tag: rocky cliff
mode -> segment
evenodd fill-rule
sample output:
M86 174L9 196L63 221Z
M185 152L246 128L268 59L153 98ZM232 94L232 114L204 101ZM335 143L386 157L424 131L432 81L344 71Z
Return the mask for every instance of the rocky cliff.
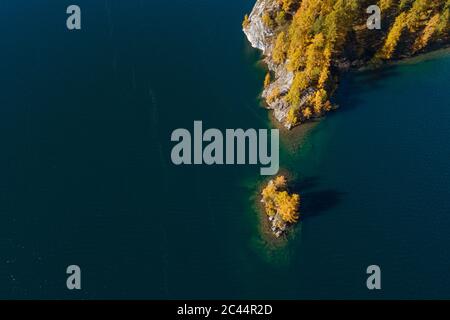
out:
M265 61L269 69L274 75L274 81L263 90L262 97L266 100L268 109L273 109L275 118L280 122L285 124L288 129L292 126L285 121L290 108L289 104L281 97L289 91L293 80L293 73L286 68L286 63L277 65L271 58L271 54L275 40L276 33L274 29L266 25L263 21L264 14L273 15L281 9L279 2L272 0L258 0L248 18L248 24L243 27L243 31L251 45L264 53L265 57ZM279 90L279 95L273 99L269 100L268 97L273 96L274 90Z

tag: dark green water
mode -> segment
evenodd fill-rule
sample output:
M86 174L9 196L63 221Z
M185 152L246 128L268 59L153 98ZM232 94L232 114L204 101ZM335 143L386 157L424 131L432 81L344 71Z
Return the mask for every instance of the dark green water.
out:
M450 297L450 249L449 155L449 85L450 57L446 54L365 74L349 75L343 80L336 98L342 108L311 129L303 141L283 138L281 167L293 173L303 198L303 221L289 245L276 249L264 243L259 233L255 194L262 181L257 167L176 167L170 163L170 133L178 127L191 128L194 120L202 120L206 128L267 128L272 126L267 112L257 105L264 71L258 63L259 54L249 47L240 29L243 14L250 11L254 1L161 1L76 1L82 10L82 31L70 33L65 27L67 1L2 1L0 5L0 88L0 298L413 298ZM383 290L371 293L365 288L366 269L369 264L381 265ZM67 291L65 268L74 263L82 268L82 291Z

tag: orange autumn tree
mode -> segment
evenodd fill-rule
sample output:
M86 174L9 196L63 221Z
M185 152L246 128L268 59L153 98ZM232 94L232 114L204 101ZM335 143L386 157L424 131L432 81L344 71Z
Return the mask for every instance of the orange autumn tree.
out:
M276 188L279 189L285 189L287 184L286 178L283 176L279 176L275 178L274 183Z
M244 28L247 28L248 27L250 23L249 18L250 17L246 14L244 17L242 24L243 29Z
M271 76L269 72L268 72L265 77L264 82L264 88L270 87L269 86L271 82Z
M297 194L289 194L287 190L287 179L283 176L278 176L269 182L262 192L262 201L265 206L266 214L272 217L278 215L284 223L294 223L298 221L299 217L300 196Z
M266 213L270 216L274 216L276 213L276 208L274 200L277 193L277 189L274 183L272 182L267 185L266 188L263 189L262 194L262 201L265 205Z

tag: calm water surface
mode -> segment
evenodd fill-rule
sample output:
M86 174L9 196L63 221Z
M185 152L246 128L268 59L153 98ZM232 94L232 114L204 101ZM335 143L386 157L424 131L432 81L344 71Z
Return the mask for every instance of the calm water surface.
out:
M342 108L309 130L304 140L282 137L281 163L284 170L291 172L303 198L303 221L287 246L274 248L261 238L255 206L257 189L263 181L257 167L174 167L170 161L170 133L178 127L191 128L194 120L202 120L206 128L268 128L273 126L266 111L259 107L258 97L264 75L257 52L249 47L240 29L243 14L250 11L254 1L173 0L131 1L77 1L82 10L82 31L69 33L65 27L67 1L28 1L1 1L0 6L0 135L0 298L413 298L450 297L450 261L449 142L450 126L449 89L450 56L444 53L422 61L415 61L373 72L348 75L343 79L336 99ZM82 269L82 291L70 293L65 286L65 267L77 263ZM366 266L377 263L382 269L382 292L368 292L365 288Z

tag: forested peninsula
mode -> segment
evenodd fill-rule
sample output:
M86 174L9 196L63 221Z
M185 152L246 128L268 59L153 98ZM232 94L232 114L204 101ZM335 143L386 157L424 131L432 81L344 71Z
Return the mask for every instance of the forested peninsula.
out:
M447 46L449 45L450 0L261 0L257 0L252 12L244 17L243 30L252 46L263 51L268 70L264 83L263 97L269 109L273 109L275 118L289 129L294 126L323 115L334 108L330 100L337 86L340 71L352 68L381 65L387 61L400 59ZM370 29L367 24L371 14L368 8L376 4L380 10L380 28Z

